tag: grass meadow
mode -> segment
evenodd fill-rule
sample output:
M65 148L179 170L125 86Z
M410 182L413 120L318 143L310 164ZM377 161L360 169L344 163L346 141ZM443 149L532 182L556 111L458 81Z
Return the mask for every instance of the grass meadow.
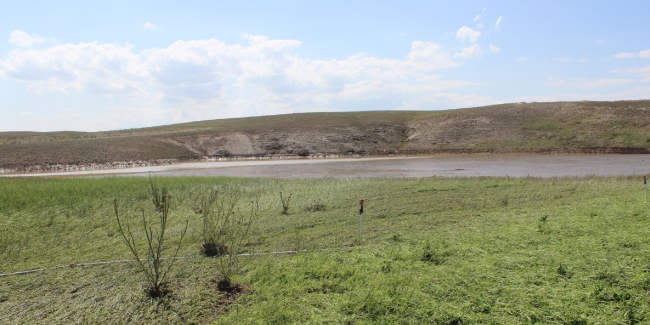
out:
M159 186L168 188L173 200L167 233L170 248L188 221L189 225L176 262L168 277L171 293L160 299L149 299L144 292L144 278L134 263L65 267L27 274L0 277L0 324L492 324L650 324L650 205L645 201L642 181L637 177L588 177L580 178L281 179L223 178L153 178ZM122 215L141 241L144 236L138 228L140 208L152 213L148 178L103 178L40 179L0 178L0 274L89 262L128 260L132 258L120 235L113 210L113 199L119 199ZM243 252L256 253L297 250L298 254L263 254L241 258L241 269L232 280L245 286L244 293L234 298L216 290L216 259L200 255L202 220L194 211L198 198L214 187L221 193L236 193L242 205L255 200L260 209ZM359 198L366 198L363 237L359 237ZM288 214L283 214L279 192L292 194Z

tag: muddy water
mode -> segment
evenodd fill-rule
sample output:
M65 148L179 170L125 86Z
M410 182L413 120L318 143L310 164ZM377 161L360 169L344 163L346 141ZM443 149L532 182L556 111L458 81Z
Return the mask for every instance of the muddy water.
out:
M39 173L16 175L10 176L65 176L86 175L99 176L103 175L158 176L222 176L255 177L310 178L330 177L339 178L370 177L403 178L441 176L446 177L493 176L525 177L552 177L598 175L635 175L650 174L650 155L463 155L459 156L394 157L378 158L312 159L238 161L189 163L183 164L122 169L51 173Z
M650 155L493 155L487 156L473 155L471 156L445 156L355 159L271 161L241 163L237 165L219 165L220 163L161 171L151 173L152 175L167 176L227 176L305 178L332 177L338 178L371 177L403 178L440 176L445 177L466 177L473 176L548 177L602 175L638 175L650 173Z

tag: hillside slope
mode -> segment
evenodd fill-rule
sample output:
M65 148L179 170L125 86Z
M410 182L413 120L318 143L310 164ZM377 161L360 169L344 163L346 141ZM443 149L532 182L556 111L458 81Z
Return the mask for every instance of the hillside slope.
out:
M139 161L144 163L199 159L209 157L262 155L383 154L406 153L469 152L630 152L647 153L650 146L650 100L637 101L591 102L520 103L441 111L389 111L330 113L308 113L206 121L139 129L104 132L8 132L0 133L0 168L20 170L40 164L46 169L53 165L68 164L76 165Z

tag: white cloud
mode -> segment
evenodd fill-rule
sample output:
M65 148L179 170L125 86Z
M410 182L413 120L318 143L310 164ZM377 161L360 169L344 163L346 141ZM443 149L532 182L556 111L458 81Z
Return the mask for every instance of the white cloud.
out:
M10 35L8 41L11 44L15 45L19 47L26 48L30 47L36 44L39 44L45 42L45 39L35 34L30 35L23 31L18 30L14 30Z
M632 84L636 81L632 79L625 79L605 78L603 79L563 79L548 83L548 86L555 87L567 87L587 89L609 87Z
M501 49L499 48L501 47L498 47L492 44L489 44L489 48L491 53L499 53Z
M277 104L284 103L304 107L325 107L333 105L337 107L345 107L353 102L367 102L369 108L386 107L388 101L399 100L410 93L417 97L421 92L429 92L449 86L458 87L460 83L430 78L433 71L455 67L460 65L453 61L450 54L443 51L440 45L430 42L414 41L411 46L411 50L405 60L393 59L385 59L369 56L355 55L342 60L311 60L289 57L285 73L274 75L270 78L240 78L239 84L244 87L257 89L264 92L263 100Z
M473 21L477 23L477 28L481 29L485 26L484 25L482 21L482 17L485 13L486 12L486 8L484 8L482 12L476 15L473 19Z
M6 60L0 60L0 73L8 77L26 82L30 91L35 93L52 92L68 93L72 91L91 94L120 95L131 95L144 91L138 84L147 77L147 73L141 65L139 55L133 54L131 46L124 46L112 44L101 44L94 42L88 43L57 45L38 50L21 48L10 51Z
M483 55L482 49L480 45L476 43L475 43L470 46L463 49L461 53L455 53L454 57L470 59L469 58L479 57Z
M615 58L622 59L640 58L645 59L650 59L650 49L646 50L643 50L636 53L623 52L618 54L614 55Z
M146 22L143 26L143 29L150 30L154 30L158 27L157 26L150 22Z
M634 53L628 53L622 52L624 53L619 53L613 56L616 58L621 59L635 58L637 55Z
M181 117L182 111L180 110L156 107L137 106L139 107L95 108L91 110L86 107L82 109L70 108L65 108L38 113L20 112L21 117L15 125L2 125L2 121L0 121L0 127L5 129L9 127L13 129L48 131L57 131L66 130L85 131L112 130L160 125L172 123L178 123L186 121Z
M212 39L210 40L184 41L178 41L165 48L149 50L143 53L144 59L143 66L150 76L153 86L162 93L160 98L167 102L176 102L197 101L204 102L221 98L224 93L224 83L229 78L233 78L241 73L241 66L239 58L244 55L240 45L229 46L220 41Z
M429 71L437 69L442 69L457 67L459 64L451 60L449 53L444 52L441 50L443 46L431 42L413 41L410 52L407 56L407 61L401 64L407 66L414 67L423 71Z
M639 76L643 82L650 82L650 65L644 67L638 68L624 69L620 69L612 71L612 73L619 73L634 74Z
M228 44L216 39L177 41L166 47L134 52L133 46L98 42L56 45L40 49L14 47L6 58L0 59L0 75L21 81L31 93L76 93L134 100L147 109L156 110L160 107L173 107L176 113L164 112L174 122L239 115L243 116L300 111L366 109L396 109L408 101L417 102L419 107L438 107L445 101L431 96L441 92L453 96L453 91L472 84L462 80L445 80L437 72L461 65L439 44L423 41L412 41L409 53L403 58L387 58L358 54L342 59L316 60L297 56L294 50L302 44L299 40L270 39L263 36L245 35L242 44ZM472 58L482 54L479 44L473 44L455 57ZM116 113L111 117L130 125L136 123ZM158 116L148 111L147 115Z
M626 87L624 91L604 92L606 91L585 94L583 93L560 93L548 95L529 95L503 99L499 102L546 102L569 101L579 101L583 100L602 101L612 101L624 99L627 100L638 100L647 99L650 92L650 87L640 87L630 88Z
M496 31L500 31L501 25L503 20L503 16L500 16L497 20L495 24L495 29Z
M575 84L575 87L584 88L596 88L609 87L632 84L636 80L628 79L595 79L593 80L586 80Z
M481 36L481 32L479 31L473 30L472 28L465 26L463 26L457 31L456 36L459 39L464 41L465 40L471 40L469 41L474 42L478 41L479 37Z
M446 91L448 92L438 92L406 99L401 107L397 108L402 110L435 109L445 109L482 106L487 105L491 105L501 103L492 97L474 95L460 94Z
M482 17L485 13L486 12L486 8L484 8L482 12L480 14L476 14L476 15L473 19L474 22L476 22L480 21Z
M645 59L650 59L650 49L642 51L639 52L639 57Z

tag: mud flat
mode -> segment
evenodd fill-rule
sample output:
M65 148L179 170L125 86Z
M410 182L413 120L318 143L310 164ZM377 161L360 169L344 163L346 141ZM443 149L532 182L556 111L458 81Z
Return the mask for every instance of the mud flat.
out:
M406 178L425 177L461 177L484 176L535 177L556 177L598 175L602 176L615 175L639 175L650 173L650 155L625 154L600 155L578 154L576 155L463 155L403 157L347 158L323 159L259 160L186 163L167 165L104 170L46 173L13 174L4 176L97 176L113 175L144 176L152 175L161 176L223 176L246 177L316 178L325 177L343 178L366 177Z

